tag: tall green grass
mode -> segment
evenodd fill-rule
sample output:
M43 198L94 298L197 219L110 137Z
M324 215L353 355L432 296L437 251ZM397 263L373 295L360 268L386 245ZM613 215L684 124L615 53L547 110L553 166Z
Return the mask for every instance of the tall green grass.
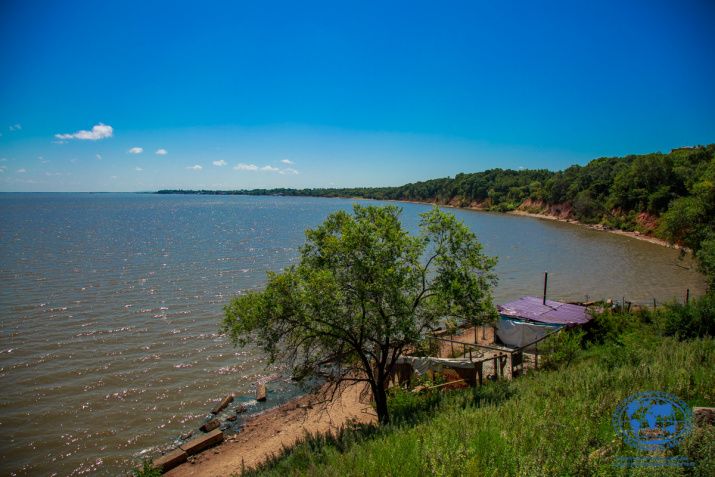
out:
M618 457L647 457L655 454L634 449L625 444L612 428L611 419L618 402L636 392L665 391L684 399L690 406L713 405L715 401L715 343L711 337L686 341L660 336L650 317L630 315L632 322L600 343L591 344L567 366L533 372L512 381L502 381L473 389L444 393L438 391L420 398L398 392L392 400L393 425L381 428L362 426L344 428L338 436L306 437L303 441L270 460L260 468L242 475L291 475L430 476L434 475L527 476L715 475L715 429L696 428L675 448L661 452L656 456L684 456L695 467L616 467Z

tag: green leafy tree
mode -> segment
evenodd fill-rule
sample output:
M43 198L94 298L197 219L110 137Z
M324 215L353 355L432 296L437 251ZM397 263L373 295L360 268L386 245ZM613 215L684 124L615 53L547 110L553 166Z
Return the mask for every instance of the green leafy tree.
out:
M435 208L420 216L420 234L412 237L400 224L401 208L391 205L379 207L354 205L352 215L343 211L334 212L317 228L307 230L299 264L286 269L280 274L269 272L264 291L246 293L234 298L225 308L222 330L239 346L255 343L267 352L271 362L279 361L289 366L296 377L303 379L320 371L335 388L342 382L367 382L372 392L380 422L389 423L385 382L400 355L414 349L420 342L424 333L435 328L441 317L452 316L462 320L487 312L492 308L490 289L497 282L493 270L497 259L485 256L475 235L452 215Z
M700 181L694 184L691 188L689 196L679 198L672 203L669 210L664 214L661 229L661 234L669 243L681 245L691 250L701 272L705 275L710 293L715 293L715 160L713 160L706 171L702 175ZM681 256L685 254L684 248Z

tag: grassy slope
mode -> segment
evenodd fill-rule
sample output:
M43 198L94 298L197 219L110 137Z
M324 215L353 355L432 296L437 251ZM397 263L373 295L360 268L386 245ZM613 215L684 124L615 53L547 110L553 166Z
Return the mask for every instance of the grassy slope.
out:
M681 445L660 455L686 456L697 467L616 467L617 457L654 455L628 447L616 434L611 424L611 417L618 402L636 392L665 391L685 399L690 406L715 405L715 343L712 338L683 341L659 336L654 327L639 322L608 344L590 346L567 368L540 371L510 382L502 382L476 389L436 394L419 400L404 394L396 396L392 405L396 424L384 429L363 428L347 430L338 438L310 438L275 459L254 475L475 475L493 476L588 475L715 475L715 429L694 429Z

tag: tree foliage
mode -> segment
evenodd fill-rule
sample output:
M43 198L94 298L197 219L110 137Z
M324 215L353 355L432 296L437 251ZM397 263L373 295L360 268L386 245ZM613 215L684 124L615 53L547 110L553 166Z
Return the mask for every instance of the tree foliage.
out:
M271 362L279 361L289 366L297 377L304 379L319 372L335 385L344 381L367 382L372 392L380 421L389 422L385 382L400 355L413 349L419 344L424 333L435 328L442 317L451 316L463 321L489 313L492 308L490 289L497 281L493 270L497 259L485 256L475 235L451 214L446 214L435 208L420 216L420 234L412 237L400 224L401 209L393 205L379 207L354 205L352 215L342 211L332 213L319 227L305 231L306 243L300 250L300 263L279 273L268 273L268 283L263 291L246 293L234 298L226 307L222 330L240 347L254 342L269 354Z

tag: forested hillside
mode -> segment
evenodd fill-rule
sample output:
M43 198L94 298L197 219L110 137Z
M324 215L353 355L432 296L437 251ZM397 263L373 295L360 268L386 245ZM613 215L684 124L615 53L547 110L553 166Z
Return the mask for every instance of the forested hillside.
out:
M638 226L636 219L642 212L654 217L661 216L675 199L689 196L699 183L712 182L715 177L715 144L686 149L679 149L667 154L655 153L622 157L606 157L595 159L584 166L574 165L563 171L493 169L481 172L457 174L453 179L449 177L408 184L398 187L323 189L267 189L220 191L193 191L165 190L158 193L235 194L365 198L383 200L402 200L477 207L489 210L504 211L514 210L523 205L532 212L555 205L564 205L575 219L589 223L603 222L614 227L632 230Z

